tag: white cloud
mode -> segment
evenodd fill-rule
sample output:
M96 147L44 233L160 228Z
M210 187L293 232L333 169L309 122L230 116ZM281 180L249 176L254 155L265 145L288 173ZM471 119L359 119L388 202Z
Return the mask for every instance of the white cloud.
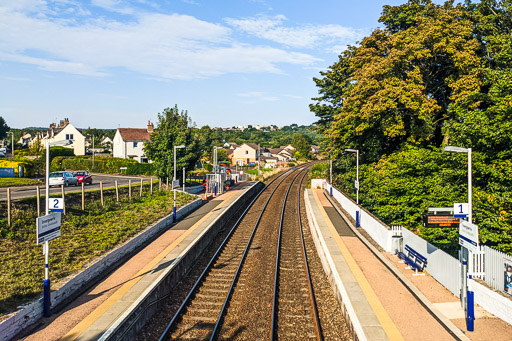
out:
M353 43L363 36L363 32L352 28L338 25L313 25L309 24L296 27L285 27L283 23L288 19L283 15L277 15L273 17L261 16L241 19L225 18L227 24L241 31L254 36L268 40L291 47L298 48L307 48L311 49L321 46L338 45L342 44Z
M251 91L253 92L238 93L237 96L250 99L252 103L253 102L270 101L278 101L279 99L278 97L265 95L263 92Z
M191 16L175 14L168 15L144 12L139 13L129 21L122 21L87 17L79 22L74 19L53 18L39 14L50 11L41 1L25 0L24 6L9 7L0 4L0 60L5 60L36 65L44 70L64 72L95 76L105 76L114 68L122 68L159 78L176 79L186 79L206 77L230 73L257 73L261 72L282 73L279 64L310 66L320 60L308 54L288 51L282 49L238 43L233 40L231 29L223 25L203 21ZM118 8L118 1L106 0L95 0L96 5ZM29 3L42 6L37 14L29 10ZM73 2L68 2L68 6L72 6Z

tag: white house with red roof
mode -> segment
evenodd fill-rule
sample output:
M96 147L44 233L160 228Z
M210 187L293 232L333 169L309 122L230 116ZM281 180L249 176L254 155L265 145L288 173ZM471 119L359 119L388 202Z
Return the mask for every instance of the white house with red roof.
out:
M113 140L113 157L122 158L128 158L136 160L141 163L144 162L149 162L144 151L144 143L149 140L154 128L153 124L149 120L148 123L147 128L118 128Z

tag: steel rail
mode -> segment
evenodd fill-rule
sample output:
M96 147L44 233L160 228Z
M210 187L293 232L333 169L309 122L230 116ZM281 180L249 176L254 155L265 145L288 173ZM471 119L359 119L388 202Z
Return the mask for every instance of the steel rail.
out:
M302 222L300 210L301 206L300 204L301 196L301 191L303 180L307 173L301 178L298 192L299 192L297 205L298 209L298 223L299 231L301 238L302 251L305 268L306 276L308 280L309 291L312 310L313 315L315 324L315 328L317 336L317 340L324 340L323 334L320 322L318 309L315 296L314 289L312 283L309 267L307 254L305 244L303 232Z
M271 326L270 333L270 340L274 340L276 326L277 308L278 287L279 275L280 252L281 246L283 225L284 219L287 200L291 189L296 179L304 170L299 171L292 180L286 192L281 213L280 223L279 230L277 247L276 254L276 258L275 275L273 293L272 316ZM306 175L307 173L307 167L306 169Z
M241 271L242 267L251 245L258 226L265 211L272 197L275 192L279 187L283 181L287 179L291 174L282 179L274 189L269 197L266 202L262 210L254 227L241 259L230 287L227 295L217 319L217 321L210 337L210 341L214 340L217 333L229 301L234 289L236 283Z
M276 181L281 177L293 170L291 169L283 173L278 176L265 186L256 196L247 207L233 226L201 274L191 289L173 317L160 337L158 341L163 341L168 335L172 331L175 324L192 297L210 269L215 260L217 259L220 253L238 226L249 210L265 190ZM287 178L287 175L276 187L276 190L282 181ZM272 193L273 195L275 189Z

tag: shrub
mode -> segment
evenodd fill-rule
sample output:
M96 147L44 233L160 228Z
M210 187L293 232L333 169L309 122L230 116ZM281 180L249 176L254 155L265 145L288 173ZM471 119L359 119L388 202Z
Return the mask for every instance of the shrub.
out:
M106 157L95 157L94 166L93 168L92 157L66 157L58 156L53 159L50 167L51 171L55 171L68 169L75 170L87 170L93 172L112 174L143 175L154 175L152 164L142 164L134 160ZM120 167L126 167L126 170L121 170Z

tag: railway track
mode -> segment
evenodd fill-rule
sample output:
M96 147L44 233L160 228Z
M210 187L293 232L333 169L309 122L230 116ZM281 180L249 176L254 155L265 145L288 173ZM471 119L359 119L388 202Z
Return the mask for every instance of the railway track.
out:
M308 258L303 237L300 205L302 185L307 173L307 168L297 168L282 174L277 177L254 199L231 229L186 296L161 335L159 340L182 339L204 340L223 339L323 339L321 324L308 266Z

